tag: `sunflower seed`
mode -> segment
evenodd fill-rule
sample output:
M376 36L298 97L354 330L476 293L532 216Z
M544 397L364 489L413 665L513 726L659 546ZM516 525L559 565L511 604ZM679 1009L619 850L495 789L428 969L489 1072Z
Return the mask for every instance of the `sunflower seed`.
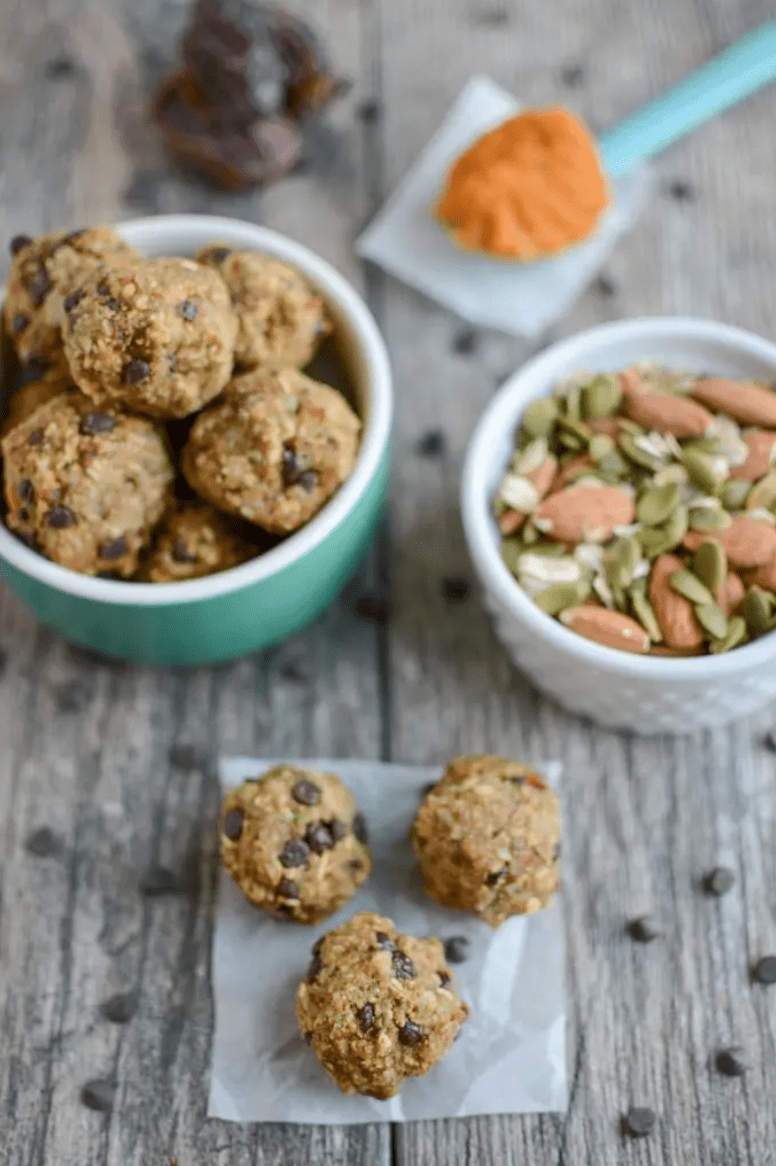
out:
M702 543L694 555L692 562L692 568L695 574L706 586L712 595L719 595L727 577L727 556L720 544L711 540Z
M712 594L696 575L687 570L677 570L669 576L669 584L672 590L688 599L695 604L707 605L714 602Z
M559 412L557 402L550 398L539 398L530 404L523 418L522 427L532 438L546 437L551 433Z
M594 579L592 585L593 590L597 596L606 607L610 609L614 609L614 598L608 583L603 575L599 574Z
M717 451L724 457L730 466L737 466L745 463L749 454L747 443L742 439L739 426L730 418L718 413L706 432L705 437L711 439L716 439Z
M668 520L678 505L680 492L678 484L669 482L665 486L647 489L639 498L636 511L638 520L647 526L659 526Z
M766 633L769 629L769 625L772 613L773 597L768 593L757 587L751 587L748 592L741 607L741 613L745 621L750 636L757 637Z
M747 517L765 522L772 526L776 526L776 516L773 511L763 507L759 507L751 510L747 510Z
M630 433L624 432L619 435L618 446L628 459L636 464L653 472L659 469L661 465L660 460L649 452L642 450L636 443L638 439Z
M714 654L721 654L741 645L747 640L747 627L744 619L740 616L735 616L730 621L726 635L719 639L713 639L710 644L710 651Z
M711 602L701 603L695 609L698 620L706 631L715 639L721 639L726 636L729 628L729 622L723 610L713 599Z
M517 566L519 579L523 582L527 580L538 583L545 587L557 583L569 584L576 583L581 579L581 567L573 558L565 557L561 559L548 556L529 553L523 553L519 558Z
M512 459L512 471L518 475L526 475L539 468L547 458L549 450L546 438L540 437L533 441L519 454Z
M508 473L503 479L499 489L499 498L511 508L525 514L531 513L538 506L539 496L536 487L526 478L514 473Z

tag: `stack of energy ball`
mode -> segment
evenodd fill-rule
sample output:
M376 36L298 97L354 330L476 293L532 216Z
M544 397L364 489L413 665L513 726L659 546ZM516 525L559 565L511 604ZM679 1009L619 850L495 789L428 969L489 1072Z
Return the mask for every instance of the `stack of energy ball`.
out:
M6 522L19 538L56 563L81 573L150 582L170 582L203 576L242 563L310 521L349 474L358 452L360 421L340 392L301 373L332 326L320 296L295 269L270 257L213 243L190 258L146 258L109 227L100 226L75 232L15 238L2 322L27 381L11 395L2 428Z
M407 1078L425 1074L449 1051L469 1010L460 999L440 940L401 935L391 920L371 912L360 912L316 941L309 970L296 991L296 1011L301 1032L332 1079L346 1094L361 1093L383 1100L397 1094ZM475 755L455 759L425 796L410 832L428 897L441 905L476 914L496 928L513 915L534 912L548 905L559 885L560 819L556 795L532 768L506 757ZM319 924L350 900L372 871L367 826L349 790L338 777L287 764L279 766L227 793L220 812L221 863L250 902L279 919L304 924Z

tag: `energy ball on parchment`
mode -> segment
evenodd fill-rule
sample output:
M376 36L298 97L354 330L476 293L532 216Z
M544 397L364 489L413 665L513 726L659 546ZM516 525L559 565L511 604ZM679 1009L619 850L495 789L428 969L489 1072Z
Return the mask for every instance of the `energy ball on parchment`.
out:
M247 540L238 520L221 513L206 503L191 502L182 504L163 521L155 536L154 547L144 573L149 582L164 583L197 578L234 567L255 556L259 548Z
M547 906L559 886L560 812L557 797L542 778L529 767L509 758L485 754L456 758L423 800L412 829L412 842L422 869L426 894L442 905L475 913L496 928L513 914L531 913Z
M5 325L22 365L33 359L66 369L61 332L68 297L93 270L106 262L114 266L139 257L139 252L121 239L114 230L105 225L76 231L48 234L33 238L18 235L11 244L13 258L9 275L3 312Z
M336 776L289 765L279 765L255 780L247 780L224 797L219 823L222 864L251 903L277 916L312 925L325 919L349 901L372 870L365 823L348 788Z
M82 391L95 400L119 403L134 411L165 418L182 417L199 410L221 392L231 374L237 323L225 285L216 272L187 258L156 258L94 272L70 298L63 334L66 355L74 378Z
M303 367L311 360L323 336L332 330L322 298L297 270L285 263L254 251L232 249L217 243L204 248L195 255L198 261L216 268L228 287L239 325L235 347L235 361L245 368L260 367L272 370Z
M37 380L25 384L14 392L8 400L7 412L0 425L0 436L4 436L42 405L63 393L71 392L78 393L77 387L70 376L59 367L56 367Z
M314 945L312 966L297 991L296 1010L300 1029L328 1074L345 1094L361 1093L384 1100L398 1093L407 1078L425 1075L449 1050L469 1010L459 998L439 940L401 935L389 919L364 911L345 924L327 933Z
M149 420L108 410L97 411L92 401L77 393L64 393L47 402L10 431L1 442L8 526L29 544L56 563L82 573L130 576L136 570L139 552L149 543L152 529L171 500L171 487L174 475L162 436Z
M360 421L340 392L291 369L275 373L257 369L232 379L222 398L196 418L182 456L183 473L194 490L220 509L238 515L275 534L288 534L311 520L350 473L358 451Z

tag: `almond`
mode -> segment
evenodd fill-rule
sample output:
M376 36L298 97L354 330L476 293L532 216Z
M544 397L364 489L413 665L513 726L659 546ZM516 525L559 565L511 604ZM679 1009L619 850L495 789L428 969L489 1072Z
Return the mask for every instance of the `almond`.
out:
M557 459L554 455L548 454L544 460L536 469L524 474L535 487L540 499L545 496L554 482L557 471L558 464Z
M710 539L716 541L724 548L731 566L742 569L762 567L776 554L776 528L763 520L740 515L733 519L732 523L725 530L700 532L689 531L683 541L683 545L693 552L698 549L702 542Z
M741 435L749 448L749 454L746 461L741 465L731 467L729 478L734 480L755 481L761 478L771 469L773 449L776 442L776 433L757 429Z
M503 534L508 535L515 533L524 524L527 516L523 513L516 510L509 509L502 512L498 519L498 524L500 529Z
M590 418L585 422L588 427L593 433L606 435L616 439L620 430L620 417L612 415L596 418Z
M754 584L765 590L776 591L776 555L774 555L764 564L758 567L749 580L750 585Z
M569 608L562 612L560 618L563 623L572 630L581 635L605 646L642 654L648 651L650 644L649 636L641 625L629 617L618 612L585 604Z
M749 382L737 382L720 378L710 378L697 382L694 391L695 398L715 411L721 411L742 424L776 428L776 393Z
M649 654L655 656L677 658L684 658L704 655L705 653L702 647L698 647L690 649L677 649L668 647L664 645L656 645L649 649Z
M635 510L634 501L630 495L614 486L570 486L544 499L534 513L534 522L538 528L555 540L572 543L587 542L602 542L610 537L615 526L628 525L633 521Z
M648 595L666 644L670 648L682 650L700 648L706 636L696 616L693 604L683 596L673 591L669 584L669 577L675 572L683 569L684 564L677 556L662 553L654 562L649 582Z
M633 421L649 430L672 435L679 439L699 437L705 433L714 420L713 415L701 405L687 398L664 393L650 392L626 393L624 403L628 415Z
M553 491L557 492L565 485L569 478L579 470L587 468L594 468L595 462L589 454L584 454L575 458L561 469L552 487Z
M641 382L639 373L634 368L629 368L619 373L619 381L622 394L628 396L637 393L641 391Z
M739 608L745 597L746 589L742 580L735 572L728 572L724 586L721 593L717 598L726 615L730 616L737 614Z

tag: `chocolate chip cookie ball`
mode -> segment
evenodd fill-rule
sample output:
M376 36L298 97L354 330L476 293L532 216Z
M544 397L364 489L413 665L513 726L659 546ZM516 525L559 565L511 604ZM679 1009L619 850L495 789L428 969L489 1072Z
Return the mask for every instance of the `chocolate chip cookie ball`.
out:
M303 367L313 356L323 336L332 329L321 297L298 271L287 264L254 251L234 250L220 244L211 244L196 254L198 262L215 267L227 286L238 321L238 331L235 346L235 361L245 368L260 367L272 370Z
M78 392L77 388L68 373L56 367L39 379L26 384L14 392L8 400L7 412L0 425L0 436L3 436L33 413L37 408L65 392Z
M63 332L65 352L74 380L87 396L161 418L183 417L201 408L222 391L231 374L237 323L225 285L215 271L185 258L158 258L95 271L70 297Z
M457 757L424 799L412 828L412 840L423 874L425 892L439 904L477 914L496 928L511 915L534 912L548 905L559 885L560 811L556 795L533 769L510 758L486 755Z
M287 534L301 527L314 516L351 472L358 450L360 421L340 392L289 368L277 373L255 370L231 380L222 398L196 418L181 459L184 473L193 489L221 510L238 515L275 534Z
M164 583L197 578L234 567L255 556L258 548L247 540L237 520L221 513L206 503L191 502L182 504L163 521L157 531L145 574L149 582Z
M365 822L346 786L334 775L281 764L259 778L247 781L224 797L220 821L221 862L251 903L277 916L312 925L328 917L352 897L372 870Z
M384 1100L398 1093L407 1078L425 1075L449 1050L469 1010L459 998L439 940L400 935L392 921L377 914L362 912L345 924L327 933L313 948L313 962L296 995L296 1011L300 1029L328 1074L345 1094L361 1093Z
M66 370L61 331L69 296L94 269L108 262L116 266L125 261L139 258L139 252L121 239L109 226L98 226L73 232L58 232L37 237L17 236L11 245L13 255L3 312L5 326L23 366L33 359Z
M140 551L150 542L151 530L171 500L171 486L174 476L162 437L149 420L104 409L98 411L89 399L78 393L63 393L43 405L10 431L0 444L4 461L4 479L8 526L45 556L64 567L91 575L104 574L128 577L135 572Z

